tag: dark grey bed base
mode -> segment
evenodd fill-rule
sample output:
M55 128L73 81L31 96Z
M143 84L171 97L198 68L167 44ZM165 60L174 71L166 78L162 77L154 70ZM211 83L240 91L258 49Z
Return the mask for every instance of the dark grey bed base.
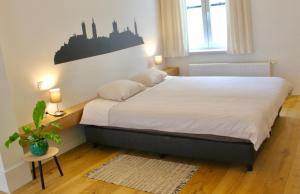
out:
M166 155L170 155L184 157L194 159L207 160L230 163L241 164L247 165L247 171L252 171L254 162L256 157L256 152L252 143L242 143L219 141L210 140L188 137L184 137L162 134L156 134L145 132L141 132L125 130L114 128L109 128L90 126L85 126L85 130L86 138L89 143L115 147L155 153Z

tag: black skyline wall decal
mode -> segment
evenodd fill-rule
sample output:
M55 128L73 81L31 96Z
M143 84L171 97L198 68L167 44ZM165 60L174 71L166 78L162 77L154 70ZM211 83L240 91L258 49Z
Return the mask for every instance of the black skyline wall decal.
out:
M92 37L88 39L85 22L82 23L82 35L76 35L76 34L69 38L68 44L65 43L56 53L54 59L55 64L58 64L76 60L91 57L108 53L140 45L144 44L144 40L138 33L138 29L136 21L134 21L134 28L135 32L133 32L127 27L123 32L119 32L118 25L116 21L112 22L113 31L109 35L109 37L102 36L98 37L96 25L93 18L92 23Z

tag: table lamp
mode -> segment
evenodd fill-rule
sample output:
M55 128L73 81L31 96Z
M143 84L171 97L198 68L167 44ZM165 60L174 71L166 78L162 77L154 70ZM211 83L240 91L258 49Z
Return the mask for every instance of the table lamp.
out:
M65 113L64 111L60 110L59 109L59 103L63 102L62 101L62 98L60 89L58 88L54 88L56 89L52 89L48 92L50 92L50 102L56 104L57 106L57 111L52 115L58 117L59 117L64 115Z
M160 55L156 55L158 56L154 56L154 63L157 65L161 65L163 62L163 57Z

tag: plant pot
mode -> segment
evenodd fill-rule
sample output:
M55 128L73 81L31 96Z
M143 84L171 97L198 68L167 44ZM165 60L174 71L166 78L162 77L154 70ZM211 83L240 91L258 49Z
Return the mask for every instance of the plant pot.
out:
M40 141L33 144L31 144L29 145L30 149L30 152L35 156L42 156L46 154L48 150L49 147L48 142L46 139L42 139L44 140L40 140Z

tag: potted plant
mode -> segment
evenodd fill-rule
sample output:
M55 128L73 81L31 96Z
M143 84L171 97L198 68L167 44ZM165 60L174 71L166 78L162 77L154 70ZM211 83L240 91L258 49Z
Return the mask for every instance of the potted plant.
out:
M49 145L48 144L48 140L50 140L57 144L61 144L62 142L60 135L55 131L54 130L50 131L45 129L49 129L49 127L53 127L53 129L57 129L60 128L59 124L55 122L53 122L47 125L43 125L42 122L45 112L46 108L46 104L45 101L38 101L33 111L32 117L35 128L34 130L31 126L26 126L22 127L22 132L16 132L10 136L8 140L4 143L7 148L14 142L18 140L19 140L19 144L23 147L23 146L28 145L31 153L36 156L41 156L46 154L48 150Z

